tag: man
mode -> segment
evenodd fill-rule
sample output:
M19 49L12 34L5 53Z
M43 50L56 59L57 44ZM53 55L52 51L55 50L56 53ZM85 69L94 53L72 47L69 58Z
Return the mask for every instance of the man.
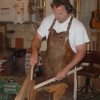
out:
M45 36L47 40L47 47L45 61L45 72L47 79L52 78L50 77L55 77L55 81L59 81L64 80L67 75L67 73L79 63L83 58L85 56L86 50L87 45L86 45L89 41L86 30L85 29L82 23L72 16L73 10L73 6L71 5L69 0L53 0L51 4L52 9L54 14L51 15L46 17L42 22L40 26L37 31L37 32L34 36L32 43L32 53L30 61L30 63L34 68L38 61L38 55L41 45L42 40Z

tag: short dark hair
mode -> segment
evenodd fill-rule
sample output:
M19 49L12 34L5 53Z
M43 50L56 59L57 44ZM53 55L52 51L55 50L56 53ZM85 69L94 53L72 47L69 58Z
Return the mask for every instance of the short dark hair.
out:
M71 13L73 11L73 7L70 2L69 0L53 0L50 4L52 8L54 4L56 7L62 6L60 5L64 5L68 13Z

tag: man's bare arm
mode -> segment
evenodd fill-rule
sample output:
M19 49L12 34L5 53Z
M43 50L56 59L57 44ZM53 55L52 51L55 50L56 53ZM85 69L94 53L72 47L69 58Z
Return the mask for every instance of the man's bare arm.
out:
M38 55L41 45L41 44L43 37L41 36L37 33L36 33L33 38L32 43L32 54L30 59L30 63L33 67L37 62L38 64Z
M69 64L66 65L64 69L59 72L55 79L56 80L60 80L66 77L66 76L69 71L70 70L81 61L84 57L86 53L86 44L81 44L83 45L80 45L76 47L77 51L78 52L74 55L69 63Z

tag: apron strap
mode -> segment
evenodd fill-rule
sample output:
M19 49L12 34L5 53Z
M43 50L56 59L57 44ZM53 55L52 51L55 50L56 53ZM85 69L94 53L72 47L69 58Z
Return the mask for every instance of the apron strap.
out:
M67 32L67 38L69 35L69 31L72 21L73 17L71 17L69 24L68 22L68 27L66 33L65 31L65 35Z
M56 20L55 18L52 24L49 29L50 32L53 27L56 21Z

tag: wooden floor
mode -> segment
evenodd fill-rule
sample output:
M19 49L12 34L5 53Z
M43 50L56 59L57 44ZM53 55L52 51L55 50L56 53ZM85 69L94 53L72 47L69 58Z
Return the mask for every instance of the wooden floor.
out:
M41 94L37 95L36 100L54 100L52 98L52 94L50 94L46 92L42 92ZM83 94L79 96L78 96L77 100L100 100L100 93L99 91L98 95L94 96L96 97L91 97L87 99L84 95L85 94ZM64 97L60 100L72 100L74 99L70 98L70 94L67 94L67 97ZM44 95L44 96L43 97L43 95Z
M79 96L78 96L77 100L100 100L100 92L98 92L98 93L95 97L91 97L89 98L83 94L82 94Z
M52 94L48 93L45 91L46 92L42 92L38 94L37 93L36 100L53 100ZM65 95L64 95L61 100L73 100L72 96L69 94Z

